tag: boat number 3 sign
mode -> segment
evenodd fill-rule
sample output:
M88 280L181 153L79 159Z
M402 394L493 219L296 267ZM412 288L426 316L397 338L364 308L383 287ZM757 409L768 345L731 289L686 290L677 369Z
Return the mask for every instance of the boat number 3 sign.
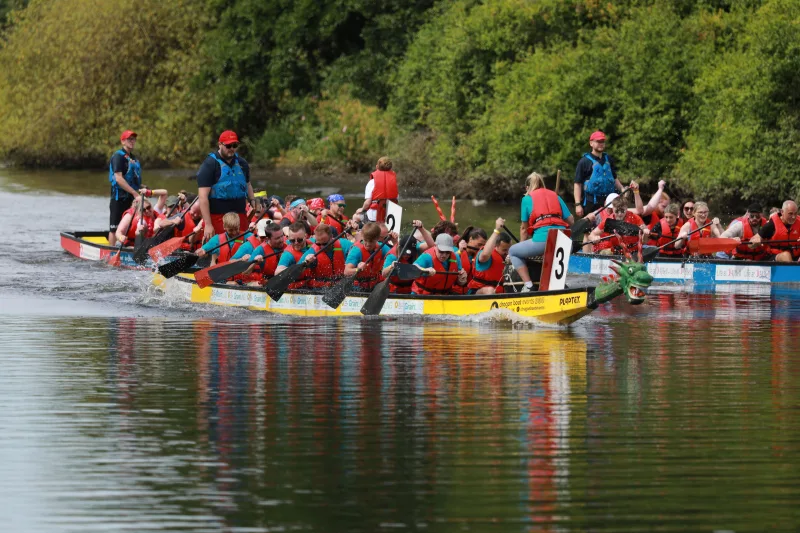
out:
M566 276L569 264L569 260L572 247L572 241L564 232L553 229L549 231L546 244L540 281L540 290L561 290L565 288Z
M400 232L403 208L390 200L387 200L387 209L386 224L390 232Z

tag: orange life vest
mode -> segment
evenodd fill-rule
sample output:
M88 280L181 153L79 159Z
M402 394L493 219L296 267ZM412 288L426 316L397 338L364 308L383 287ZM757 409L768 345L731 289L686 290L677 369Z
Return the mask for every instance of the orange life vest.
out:
M654 244L659 247L663 246L677 238L683 225L682 221L679 217L673 230L671 229L665 218L659 221L661 232L660 236ZM679 249L674 248L676 243L672 243L659 251L659 254L666 256L682 256L685 252L685 248Z
M328 256L327 250L316 256L316 263L313 267L309 268L309 280L308 285L313 288L326 287L330 286L343 275L345 266L345 256L344 256L341 243L332 245L332 258ZM314 243L311 247L316 254L324 247Z
M433 275L420 277L414 281L412 291L417 294L447 294L452 293L451 289L456 282L458 277L458 265L455 253L451 252L446 266L438 259L435 246L424 252L432 257L433 267L437 272L450 271L454 274L442 274L438 273Z
M761 260L765 259L770 255L765 245L758 245L751 249L747 243L755 234L750 224L747 216L743 216L736 219L742 224L742 235L741 239L742 243L734 249L733 256L737 258L752 260ZM761 216L761 227L767 223L767 219Z
M324 216L320 215L317 217L318 223L323 223L329 225L333 229L334 237L344 234L344 229L345 223L350 220L345 216L340 219L335 218L332 214L328 214Z
M238 239L234 241L230 241L227 232L224 232L219 235L220 247L217 251L218 256L217 259L217 264L223 264L229 262L244 241Z
M358 274L354 283L359 287L368 290L373 288L380 280L384 259L383 244L379 242L377 245L379 250L368 264ZM364 262L371 256L373 252L367 251L362 242L354 244L361 252L361 261Z
M500 255L495 248L491 255L491 264L488 270L480 271L473 267L473 276L467 285L468 289L472 289L477 290L487 286L494 288L496 293L503 293L504 289L501 282L505 268L505 258ZM477 255L475 261L477 266L478 259Z
M549 189L539 188L529 192L533 202L533 209L528 221L528 236L531 237L537 228L548 226L558 226L568 228L569 224L562 218L562 210L561 203L557 194Z
M630 253L637 251L639 240L638 234L632 236L620 236L620 241L618 244L615 239L606 240L593 245L593 250L595 253L604 249L613 248L614 254L623 254L623 247ZM640 227L644 223L640 216L628 210L623 221ZM613 217L605 217L598 227L602 230L601 238L612 235L604 231L606 220Z
M370 176L374 183L371 199L371 203L369 208L377 211L376 222L385 222L386 214L386 201L390 200L396 203L399 195L395 171L388 170L388 171L375 170Z
M303 272L297 279L297 280L288 286L289 289L297 289L304 288L307 286L311 271L307 267ZM287 246L282 253L289 253L295 259L295 264L299 264L302 256L308 248L306 248L301 251L296 251L293 246Z
M800 218L796 219L795 223L788 229L785 224L780 218L776 212L770 218L775 228L775 233L770 240L796 240L800 239ZM800 247L791 247L790 244L777 244L769 246L769 253L773 255L786 251L790 251L796 260L800 255Z
M460 256L462 267L467 274L467 284L472 280L474 269L474 263L470 258L467 249L460 251ZM451 288L451 292L455 294L466 294L469 288L468 284L463 286L455 285Z
M649 222L646 222L648 229L651 230L658 224L661 219L661 218L655 210L651 213L649 220Z
M131 214L132 218L126 234L126 242L130 242L136 238L136 230L138 227L140 219L138 210L131 207L123 213L123 217L126 214ZM165 217L161 214L153 211L154 215L148 216L144 215L143 220L147 228L144 234L144 238L151 238L154 234L154 225L156 220Z

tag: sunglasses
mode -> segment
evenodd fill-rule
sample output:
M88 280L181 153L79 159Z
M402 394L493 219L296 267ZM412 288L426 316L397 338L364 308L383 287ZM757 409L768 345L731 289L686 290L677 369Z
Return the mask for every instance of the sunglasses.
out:
M297 238L295 239L287 239L287 242L291 244L295 243L299 244L305 242L306 239L304 238Z
M241 145L237 142L233 142L235 143L225 144L223 144L224 147L230 149L238 149L239 145Z
M345 203L340 203L336 205L338 205L338 206L343 208L347 206L346 205Z
M683 209L685 211L689 211L693 210L694 206L693 205L691 206L684 206Z

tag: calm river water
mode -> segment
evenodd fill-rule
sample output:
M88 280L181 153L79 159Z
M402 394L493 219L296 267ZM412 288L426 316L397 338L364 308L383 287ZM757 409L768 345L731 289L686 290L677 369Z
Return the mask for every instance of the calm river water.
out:
M59 250L58 230L107 227L106 181L102 173L24 173L0 171L0 358L0 523L3 531L308 531L331 532L418 531L798 531L800 524L800 292L792 288L726 288L725 292L682 286L656 288L644 306L607 305L569 329L540 329L495 323L370 320L292 320L215 307L202 308L168 300L150 288L148 273L115 270L76 259ZM489 206L485 222L500 213L517 214L511 207ZM187 182L162 174L158 182L179 189ZM419 203L418 211L432 222L436 213ZM289 186L266 181L271 192ZM349 187L355 203L360 184Z

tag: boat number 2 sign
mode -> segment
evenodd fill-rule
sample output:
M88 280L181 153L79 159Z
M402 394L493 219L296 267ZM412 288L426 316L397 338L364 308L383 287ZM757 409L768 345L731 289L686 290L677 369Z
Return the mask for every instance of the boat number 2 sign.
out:
M540 282L540 290L560 290L564 289L572 246L572 241L566 234L561 231L553 229L549 231L547 239Z
M386 224L390 232L400 232L403 208L390 200L387 200L387 209Z

